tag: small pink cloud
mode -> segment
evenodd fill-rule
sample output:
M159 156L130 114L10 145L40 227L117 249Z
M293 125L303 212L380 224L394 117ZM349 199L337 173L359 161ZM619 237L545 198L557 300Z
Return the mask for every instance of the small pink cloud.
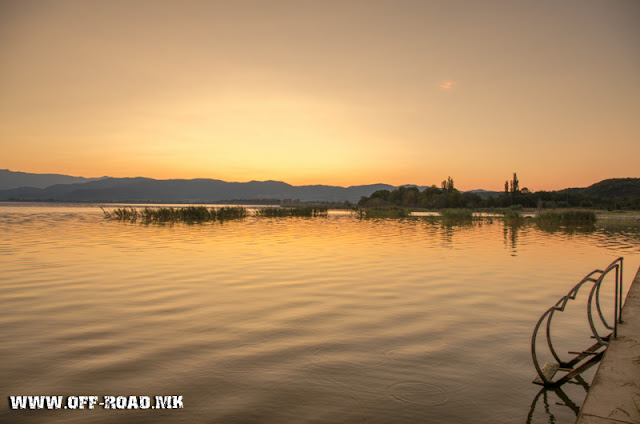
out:
M446 90L452 89L456 83L455 82L455 81L449 79L439 83L438 85L441 89Z

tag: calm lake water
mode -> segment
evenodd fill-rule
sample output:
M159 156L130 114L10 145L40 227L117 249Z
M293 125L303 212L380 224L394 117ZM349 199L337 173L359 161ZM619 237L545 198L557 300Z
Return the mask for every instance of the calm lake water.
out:
M13 204L0 203L0 384L2 395L0 422L53 423L161 422L258 423L392 423L419 422L480 423L573 422L594 372L585 373L583 384L566 384L561 391L542 391L530 382L535 375L529 348L532 328L541 314L592 269L603 267L623 255L625 292L640 264L640 228L634 221L603 221L588 231L543 231L530 224L511 228L499 220L476 221L471 225L446 226L424 218L400 220L363 220L342 213L323 218L247 219L222 223L153 225L107 221L95 205ZM185 408L177 410L10 410L10 395L119 396L182 395ZM565 351L587 348L585 299L578 297L575 308L568 308L554 329Z

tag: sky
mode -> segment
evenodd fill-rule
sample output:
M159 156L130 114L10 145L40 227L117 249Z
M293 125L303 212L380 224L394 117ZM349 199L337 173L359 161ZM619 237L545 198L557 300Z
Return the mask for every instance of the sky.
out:
M0 0L0 168L33 173L57 173L89 177L214 178L228 181L279 180L295 185L326 184L345 186L376 183L432 185L452 176L458 189L501 189L516 171L522 187L540 191L585 186L610 177L640 177L640 0L441 0L339 0L236 0L232 1L100 0Z

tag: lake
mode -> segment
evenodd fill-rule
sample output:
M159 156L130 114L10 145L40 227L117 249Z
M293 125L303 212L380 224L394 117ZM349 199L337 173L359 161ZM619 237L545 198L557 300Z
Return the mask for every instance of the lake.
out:
M221 223L153 225L106 220L97 205L0 203L0 377L3 402L0 421L16 423L198 422L225 423L386 423L427 422L522 423L573 422L595 370L585 373L581 381L563 386L561 391L543 391L531 382L535 374L530 355L531 332L540 315L592 269L603 267L623 255L625 292L640 264L640 225L634 220L601 220L594 228L541 230L531 223L509 227L500 219L487 218L463 225L445 225L429 217L398 220L363 220L345 213L330 213L328 217L267 219L254 217ZM183 409L156 409L10 410L9 395L109 396L150 396L182 396ZM559 317L555 331L564 352L589 346L584 296ZM612 285L605 285L604 306L611 304Z

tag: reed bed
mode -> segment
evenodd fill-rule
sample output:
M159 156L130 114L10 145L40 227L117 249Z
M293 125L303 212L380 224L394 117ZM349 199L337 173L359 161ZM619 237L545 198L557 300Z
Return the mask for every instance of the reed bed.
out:
M261 208L256 210L256 216L271 218L278 217L309 217L328 216L328 207L308 206L295 206L293 207L281 207Z
M539 213L536 217L536 223L543 225L590 225L595 224L597 218L595 213L591 211L569 210L564 210L560 211L544 211Z
M518 222L523 220L524 218L522 214L518 211L513 209L508 209L503 212L504 220L508 222Z
M245 218L248 214L247 208L242 207L222 207L216 210L215 209L216 215L216 219L221 220L240 219Z
M471 209L446 209L441 211L441 216L443 220L447 220L468 221L473 219L473 213Z
M151 207L137 208L131 207L114 209L110 212L102 209L104 214L107 219L125 221L164 222L187 222L191 223L195 222L220 221L243 218L247 216L247 210L242 207L237 207L207 208L203 206L189 206L177 208L169 207Z

